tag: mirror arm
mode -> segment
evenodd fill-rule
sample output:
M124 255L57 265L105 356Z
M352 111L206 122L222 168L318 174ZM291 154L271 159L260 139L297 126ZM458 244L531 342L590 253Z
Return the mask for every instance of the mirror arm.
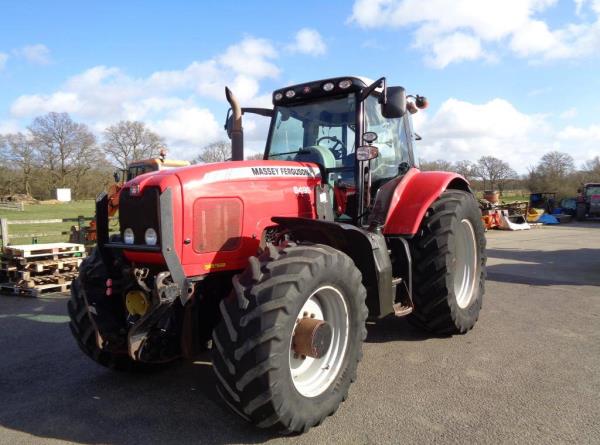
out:
M366 88L361 91L360 101L364 101L377 87L382 86L383 92L380 98L380 103L387 104L386 83L386 77L381 77Z
M249 107L247 108L243 108L241 109L242 115L246 113L256 114L262 116L267 117L271 117L275 114L273 109L265 108L255 108Z

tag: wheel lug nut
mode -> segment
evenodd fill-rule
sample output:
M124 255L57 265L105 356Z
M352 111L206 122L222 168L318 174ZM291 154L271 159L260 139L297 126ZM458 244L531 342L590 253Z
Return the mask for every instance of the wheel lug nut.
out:
M305 355L301 355L301 359L304 360L306 359L306 356Z
M294 357L293 355L294 359L298 359L299 357L297 353L294 353Z
M315 314L311 313L310 316L310 318L315 318Z
M308 316L308 312L306 310L303 314L303 317L307 317Z

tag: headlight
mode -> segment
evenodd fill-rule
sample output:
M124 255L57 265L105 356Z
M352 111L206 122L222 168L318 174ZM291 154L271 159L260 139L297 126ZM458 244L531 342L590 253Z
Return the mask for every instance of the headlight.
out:
M157 244L157 235L156 231L152 228L148 228L145 232L144 239L145 237L145 243L148 245L153 246Z
M338 85L341 89L345 89L349 88L352 84L352 81L347 79L339 82Z
M327 92L329 92L333 90L335 86L334 83L330 82L326 82L322 87L323 90Z
M123 235L124 243L126 244L130 244L130 245L134 244L134 233L132 229L130 228L126 228L124 231Z

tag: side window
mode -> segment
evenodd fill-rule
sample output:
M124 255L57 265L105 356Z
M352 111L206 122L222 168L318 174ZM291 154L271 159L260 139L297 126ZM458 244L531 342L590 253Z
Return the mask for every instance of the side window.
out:
M408 136L404 127L404 118L389 119L382 116L381 111L381 107L376 96L371 96L367 98L365 105L365 125L366 131L372 131L377 133L378 137L374 145L379 148L379 156L372 167L372 173L375 179L379 179L395 177L398 173L398 166L402 161L410 162L407 140Z

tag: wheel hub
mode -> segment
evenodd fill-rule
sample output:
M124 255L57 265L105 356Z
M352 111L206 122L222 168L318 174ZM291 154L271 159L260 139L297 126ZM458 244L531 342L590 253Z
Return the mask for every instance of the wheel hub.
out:
M316 397L328 389L337 376L342 367L348 346L349 328L350 321L348 309L344 298L339 289L332 286L324 285L315 290L308 298L298 313L294 326L290 333L289 356L289 364L292 381L297 391L304 397Z
M296 326L294 333L292 342L295 353L301 356L306 356L314 358L322 358L328 351L332 340L333 332L330 324L323 320L319 320L314 318L302 318Z

